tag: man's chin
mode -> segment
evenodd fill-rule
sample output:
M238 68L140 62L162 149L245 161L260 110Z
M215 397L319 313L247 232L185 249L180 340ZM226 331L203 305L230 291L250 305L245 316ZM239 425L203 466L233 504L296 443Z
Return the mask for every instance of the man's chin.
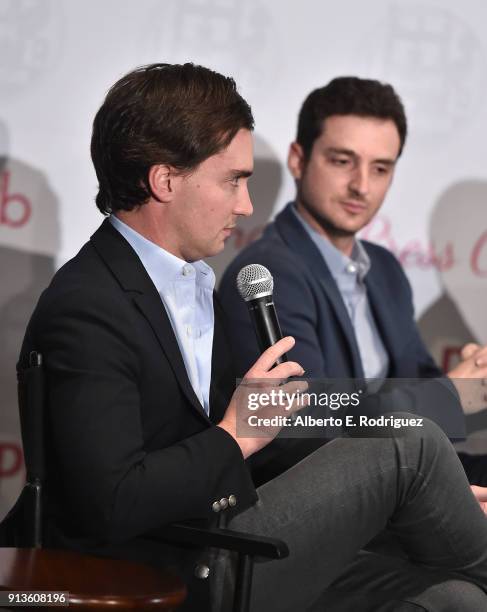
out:
M346 225L334 226L333 229L329 230L329 234L334 236L338 238L353 238L364 226L363 224L357 225L353 224L353 225L348 224Z
M211 257L215 256L219 254L224 250L225 246L225 242L226 241L222 240L221 241L215 244L208 248L208 253L205 257Z
M358 217L353 219L349 219L342 223L336 228L337 232L342 233L343 237L352 237L363 229L369 222L371 218L365 217Z

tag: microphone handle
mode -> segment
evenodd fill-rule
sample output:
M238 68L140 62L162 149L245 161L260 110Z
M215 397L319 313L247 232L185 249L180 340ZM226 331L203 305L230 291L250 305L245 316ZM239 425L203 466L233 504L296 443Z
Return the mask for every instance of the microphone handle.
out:
M247 302L251 318L260 349L262 352L274 344L283 337L278 320L272 296L272 295L253 299ZM288 355L284 354L275 361L276 365L288 361Z

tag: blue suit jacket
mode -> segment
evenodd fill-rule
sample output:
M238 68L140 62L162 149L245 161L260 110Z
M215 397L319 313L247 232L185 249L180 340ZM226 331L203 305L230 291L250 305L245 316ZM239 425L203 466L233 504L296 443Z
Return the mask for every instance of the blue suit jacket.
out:
M364 378L358 346L351 321L335 281L321 254L294 214L290 203L266 229L262 237L243 250L231 264L224 274L219 291L224 308L230 320L229 330L239 374L243 375L259 356L259 350L245 303L236 290L235 279L240 269L249 263L258 263L268 268L274 279L274 300L283 334L293 336L297 341L288 358L300 362L309 378ZM389 378L433 378L443 376L421 340L414 318L412 292L408 281L399 263L389 251L377 245L362 241L371 261L371 268L365 279L370 304L380 334L390 359ZM452 437L462 437L464 430L464 420L460 405L449 379L443 379L441 385L422 385L420 394L415 396L415 404L387 401L381 410L408 410L435 418L440 403L448 403L449 424L441 423L445 430L457 432Z
M296 346L290 353L290 357L302 363L308 377L364 377L357 343L351 321L335 281L321 254L293 213L289 204L266 229L262 237L242 251L225 272L219 290L225 309L231 319L231 330L240 372L244 372L252 365L259 353L246 306L236 291L235 278L241 268L250 263L258 263L268 267L274 279L274 299L283 334L295 336ZM365 279L369 301L378 328L390 359L389 377L412 378L441 376L440 372L421 340L414 319L411 288L401 266L390 252L380 246L362 241L371 261L371 268Z

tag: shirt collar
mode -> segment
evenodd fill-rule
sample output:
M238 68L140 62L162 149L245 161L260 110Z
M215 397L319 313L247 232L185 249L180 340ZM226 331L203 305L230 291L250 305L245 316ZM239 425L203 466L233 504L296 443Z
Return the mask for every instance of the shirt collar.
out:
M170 282L179 281L195 282L197 286L213 291L215 284L215 276L211 267L202 260L189 263L177 257L146 238L112 214L109 219L112 224L129 243L139 257L159 293L163 292Z
M294 204L292 207L293 212L317 247L329 268L332 275L335 279L341 277L345 274L352 275L357 275L361 282L370 270L371 264L370 259L363 245L359 239L355 239L351 257L347 256L340 251L324 236L320 234L313 228L309 224L298 212Z

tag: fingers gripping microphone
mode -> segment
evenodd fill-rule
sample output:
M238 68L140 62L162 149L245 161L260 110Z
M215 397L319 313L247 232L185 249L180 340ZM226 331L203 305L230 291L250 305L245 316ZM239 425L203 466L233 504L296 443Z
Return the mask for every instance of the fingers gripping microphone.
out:
M258 264L250 264L241 269L236 278L238 291L247 304L252 322L259 346L262 352L274 344L283 337L279 324L272 296L273 292L273 277L267 268ZM288 361L287 355L284 354L276 360L276 364Z

